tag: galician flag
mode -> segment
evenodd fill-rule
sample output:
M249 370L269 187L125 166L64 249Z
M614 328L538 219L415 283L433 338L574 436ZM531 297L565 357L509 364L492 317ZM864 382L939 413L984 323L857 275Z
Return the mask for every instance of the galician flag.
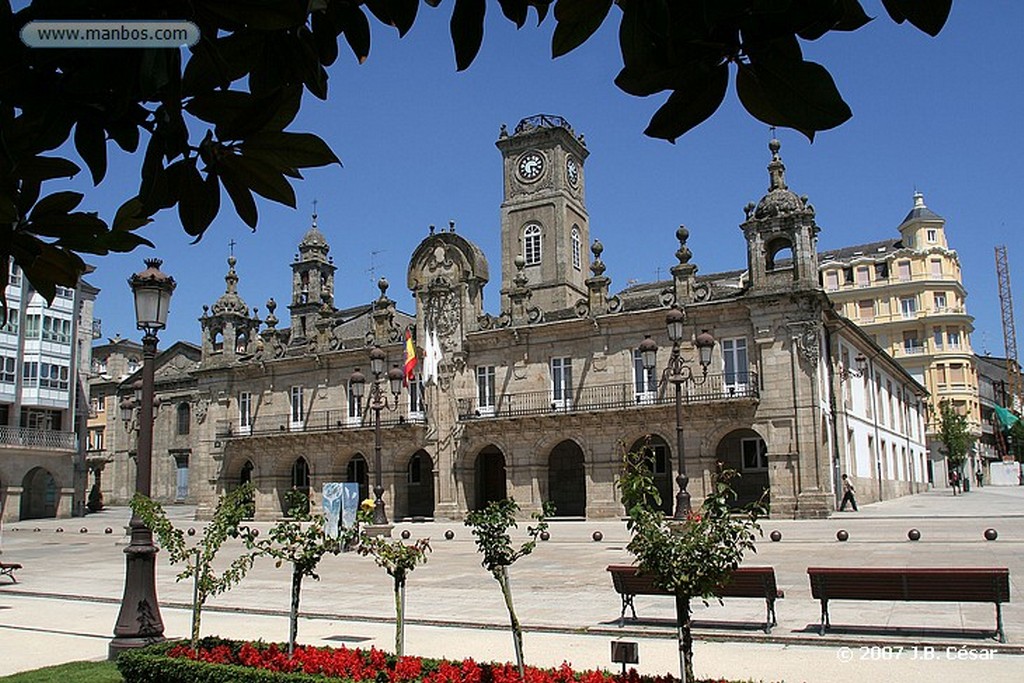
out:
M411 330L407 328L406 333L405 358L404 367L404 380L405 386L408 386L410 381L413 379L417 361L415 346L412 339Z

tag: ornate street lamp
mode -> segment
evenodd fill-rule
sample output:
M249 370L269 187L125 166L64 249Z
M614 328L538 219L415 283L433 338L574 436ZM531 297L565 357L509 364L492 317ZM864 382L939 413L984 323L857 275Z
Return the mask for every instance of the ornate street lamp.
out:
M144 331L142 380L135 401L138 412L138 428L136 482L136 493L149 496L151 492L152 441L154 405L154 362L158 340L157 332L165 328L171 296L176 285L173 278L160 271L161 259L147 259L145 263L147 268L128 279L135 301L137 328ZM126 574L123 598L114 630L114 637L109 646L109 656L113 660L121 651L164 640L163 627L155 586L155 556L158 550L153 543L152 532L134 512L129 523L131 541L125 549ZM122 401L121 409L123 418L129 407Z
M370 364L373 380L370 385L367 407L374 411L374 452L375 472L373 525L378 526L385 526L389 524L383 499L382 456L381 410L387 409L393 412L399 408L399 398L404 380L404 372L395 364L386 374L391 395L390 401L380 383L385 374L386 354L378 345L370 350ZM366 376L357 368L349 378L350 389L355 400L360 401L366 392Z
M666 315L666 326L669 338L673 344L669 363L662 376L662 382L671 382L675 388L676 448L678 463L678 473L676 479L679 488L673 516L676 520L683 520L691 509L691 497L687 489L689 480L686 470L684 454L683 427L681 390L684 383L696 385L701 385L706 381L712 353L715 343L714 337L706 330L697 335L694 341L702 371L701 377L695 377L690 366L681 354L681 343L685 336L685 313L679 308L674 306ZM638 349L644 369L649 372L656 367L657 345L647 334Z

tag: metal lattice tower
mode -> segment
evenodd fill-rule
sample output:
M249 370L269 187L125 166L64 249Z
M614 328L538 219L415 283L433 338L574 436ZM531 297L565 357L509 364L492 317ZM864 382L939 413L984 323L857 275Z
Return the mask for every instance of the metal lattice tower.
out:
M1007 255L1007 249L1005 245L995 246L995 256L998 284L999 297L1001 308L1004 343L1008 379L1007 396L1010 404L1008 408L1015 410L1021 409L1021 377L1017 351L1016 335L1013 312L1013 304Z

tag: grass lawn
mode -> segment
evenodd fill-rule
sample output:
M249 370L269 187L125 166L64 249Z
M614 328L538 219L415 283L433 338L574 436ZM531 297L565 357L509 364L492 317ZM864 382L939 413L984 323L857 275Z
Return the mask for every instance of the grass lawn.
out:
M96 662L83 661L70 663L19 673L4 677L0 677L0 683L51 683L56 680L65 683L123 683L123 679L113 662L108 661Z

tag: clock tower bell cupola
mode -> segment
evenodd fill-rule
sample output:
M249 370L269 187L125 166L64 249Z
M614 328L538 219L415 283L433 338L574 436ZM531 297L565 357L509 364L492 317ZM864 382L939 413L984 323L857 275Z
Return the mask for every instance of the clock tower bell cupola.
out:
M544 311L554 311L573 307L579 300L587 297L589 221L585 203L584 163L589 153L581 135L577 136L568 122L560 116L536 115L520 121L512 134L503 125L496 146L502 152L504 192L501 208L502 248L502 310L509 310L509 293L514 287L517 273L516 260L520 255L525 262L524 272L532 292L532 303Z

